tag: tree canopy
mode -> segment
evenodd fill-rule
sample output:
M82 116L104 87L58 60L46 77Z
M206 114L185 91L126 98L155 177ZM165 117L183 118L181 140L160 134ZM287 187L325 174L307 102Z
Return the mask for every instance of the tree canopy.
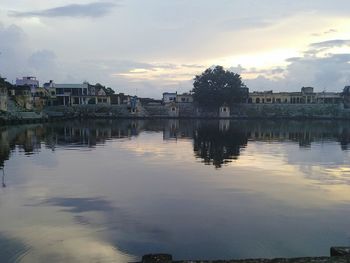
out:
M193 87L193 95L194 101L203 107L210 108L217 108L225 104L229 105L236 102L236 103L241 102L247 99L248 95L248 90L246 86L243 82L240 75L224 69L222 66L217 66L214 68L209 68L204 71L201 75L197 75L194 79Z
M115 92L112 88L103 86L102 84L98 83L97 84L96 82L95 87L103 89L106 93L106 95L111 95L115 94Z
M3 78L0 74L0 88L8 88L8 89L12 87L12 84L6 81L6 78Z

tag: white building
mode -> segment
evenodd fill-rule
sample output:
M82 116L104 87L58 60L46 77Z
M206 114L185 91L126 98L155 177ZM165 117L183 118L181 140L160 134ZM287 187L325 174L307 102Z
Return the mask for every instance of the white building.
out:
M107 96L105 91L97 86L91 85L86 82L81 84L53 84L56 91L56 97L58 105L75 105L98 104L111 104L110 96Z
M193 103L194 99L193 101L193 96L191 94L187 93L182 93L184 94L178 94L176 100L177 103Z
M35 78L37 77L29 76L24 76L26 77L22 77L22 79L17 78L16 81L16 86L29 86L31 89L31 93L34 94L36 89L39 87L39 81Z
M82 84L54 84L54 86L56 90L56 97L59 104L60 105L69 105L78 104L76 105L84 104L88 104L87 98L88 92L88 83L84 83Z
M163 93L163 103L167 104L169 103L176 102L177 94L177 92L173 93L171 93L165 92L167 93Z

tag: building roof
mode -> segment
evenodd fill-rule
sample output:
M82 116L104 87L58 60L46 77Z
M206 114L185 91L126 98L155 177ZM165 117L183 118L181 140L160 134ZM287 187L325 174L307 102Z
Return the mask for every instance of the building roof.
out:
M88 88L88 84L84 83L82 84L55 84L55 88L70 88L74 89L83 88Z

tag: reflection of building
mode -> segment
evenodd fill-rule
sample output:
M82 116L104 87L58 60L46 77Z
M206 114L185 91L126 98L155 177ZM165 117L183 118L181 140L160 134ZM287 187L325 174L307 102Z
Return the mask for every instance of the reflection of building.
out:
M258 104L337 104L342 103L343 99L341 93L329 92L325 92L315 93L313 87L303 87L300 92L285 92L273 93L273 91L255 92L249 94L249 103Z
M172 119L174 120L167 120L164 127L163 132L163 139L166 140L188 140L193 138L193 131L194 133L193 126L193 122L184 120Z

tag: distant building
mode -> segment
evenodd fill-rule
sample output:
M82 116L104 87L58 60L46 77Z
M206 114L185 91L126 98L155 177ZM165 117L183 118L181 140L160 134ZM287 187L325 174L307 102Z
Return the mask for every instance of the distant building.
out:
M5 87L0 87L0 111L7 111L8 94L7 88Z
M192 94L186 93L182 93L184 94L177 94L176 98L176 102L179 103L193 103L193 98Z
M331 92L323 92L315 93L313 87L303 87L300 92L283 92L273 93L273 91L253 92L249 94L248 103L259 104L339 104L343 102L342 95L341 93Z
M86 82L81 84L53 84L56 91L56 99L58 105L77 105L98 104L111 104L110 96L107 96L105 91L102 88L91 85Z
M29 76L24 76L26 77L22 77L22 79L17 78L16 81L16 86L27 86L31 88L31 93L34 94L36 90L39 86L39 81L35 78L37 77Z
M167 104L169 103L176 102L177 96L177 92L173 93L170 93L167 92L163 93L163 103Z
M25 85L26 86L16 86L15 89L11 90L11 94L14 99L19 106L27 110L32 110L33 108L33 96L31 92L31 88L30 87Z

